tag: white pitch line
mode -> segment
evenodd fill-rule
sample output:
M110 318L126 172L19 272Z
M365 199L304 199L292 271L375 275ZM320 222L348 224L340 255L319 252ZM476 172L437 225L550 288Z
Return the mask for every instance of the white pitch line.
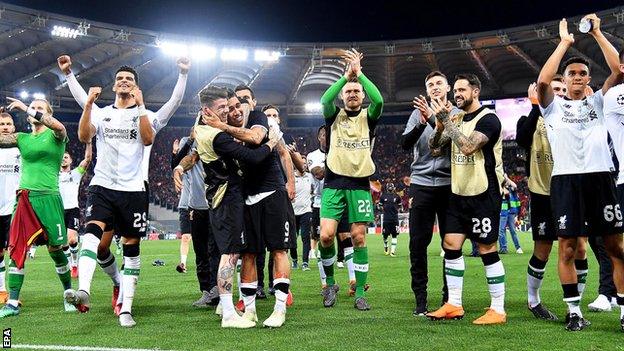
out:
M170 351L172 350L150 349L123 348L96 347L84 346L77 346L55 345L41 345L19 344L14 344L10 346L15 349L39 350L43 350L80 351L157 351Z

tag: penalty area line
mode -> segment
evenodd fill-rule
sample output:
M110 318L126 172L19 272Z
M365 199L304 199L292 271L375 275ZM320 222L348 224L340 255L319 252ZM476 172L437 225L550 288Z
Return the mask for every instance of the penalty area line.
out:
M10 347L15 349L36 350L42 350L81 351L174 351L172 350L164 350L156 348L154 349L147 349L127 348L105 347L81 346L54 345L42 345L20 344L14 344Z

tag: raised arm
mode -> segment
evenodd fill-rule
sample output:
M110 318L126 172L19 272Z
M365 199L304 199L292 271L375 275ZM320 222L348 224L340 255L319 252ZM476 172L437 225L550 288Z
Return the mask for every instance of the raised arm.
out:
M66 55L61 55L57 60L58 65L61 71L65 76L66 81L69 89L76 102L80 105L81 108L84 108L87 102L88 98L88 94L82 87L71 70L71 66L72 64L70 56ZM93 104L92 109L96 109L100 108L97 105Z
M528 89L528 97L532 104L532 108L528 116L523 116L518 120L516 128L516 140L518 144L526 149L530 148L535 130L541 113L539 109L537 98L537 87L536 83L532 83Z
M172 169L174 169L181 161L185 156L187 156L190 150L193 143L193 140L189 139L185 139L182 143L182 147L177 150L177 152L173 153L172 156Z
M186 85L187 83L188 73L191 64L188 58L183 57L183 58L178 59L177 63L180 72L176 84L169 100L157 111L155 113L156 120L154 122L154 128L157 132L169 123L168 122L180 105L184 97Z
M83 170L87 170L88 167L92 160L92 143L86 143L85 148L85 150L84 159L80 162L79 167L83 169Z
M334 102L338 96L342 88L347 83L347 79L346 74L336 82L329 87L322 96L320 101L322 106L322 113L325 118L331 118L336 114L337 108Z
M551 104L554 98L554 93L550 84L559 67L560 63L569 47L574 43L573 35L568 32L567 22L566 19L562 19L559 24L559 32L561 40L555 50L548 59L542 68L539 75L537 85L538 100L541 107L545 108Z
M152 144L154 140L155 134L152 124L149 119L148 115L147 110L144 105L143 97L142 92L138 86L133 89L131 93L135 100L138 107L139 119L139 132L142 142L144 146L148 146Z
M96 133L96 128L92 122L92 115L94 103L99 96L101 92L101 88L97 87L91 87L89 90L89 94L87 98L86 103L83 108L83 112L79 121L78 130L78 137L81 143L91 143L93 137Z
M346 80L356 78L362 86L364 91L368 94L371 103L367 111L369 119L376 120L380 117L383 107L383 98L379 89L362 73L361 61L364 55L355 49L345 50L342 56L346 63L348 68L345 74ZM325 118L333 117L333 114L327 116L324 112Z
M9 97L7 98L10 102L8 106L8 110L13 110L17 109L27 113L28 115L41 123L52 130L56 138L60 140L65 140L67 137L67 133L64 125L59 121L52 116L52 114L39 112L32 108L28 108L24 103L17 99Z
M620 62L617 49L609 42L602 32L600 26L601 20L595 14L591 14L584 17L593 21L593 27L589 34L592 35L598 44L606 61L611 73L605 81L602 87L602 93L604 94L612 87L620 83L622 79L622 74L619 69Z
M378 88L360 71L360 73L358 76L358 81L361 83L364 90L368 96L370 101L370 104L368 108L368 119L376 120L380 118L382 113L383 107L383 98Z

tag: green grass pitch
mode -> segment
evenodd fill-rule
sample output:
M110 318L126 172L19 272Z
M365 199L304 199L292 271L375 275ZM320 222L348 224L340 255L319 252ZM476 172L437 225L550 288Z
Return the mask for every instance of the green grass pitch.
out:
M353 299L346 296L347 271L343 269L336 269L337 280L342 287L336 307L323 309L319 290L320 284L315 260L309 272L293 271L291 281L296 303L288 310L286 325L280 329L269 330L260 327L263 319L267 318L273 307L273 298L258 301L259 327L251 330L223 330L213 309L195 309L190 305L199 295L194 268L194 256L190 255L188 274L178 274L174 268L178 261L179 241L147 241L142 243L142 268L133 311L138 325L130 330L121 328L110 307L111 285L109 278L97 269L92 288L92 309L88 314L64 313L62 306L62 291L51 260L43 248L38 249L36 259L26 261L26 276L21 298L24 304L19 316L0 320L1 329L12 327L12 344L55 345L183 350L478 350L623 350L624 335L620 331L618 311L600 314L587 312L587 304L597 296L598 268L594 257L590 256L588 282L582 303L585 316L593 323L587 330L577 333L565 332L563 322L537 321L526 308L526 267L533 248L529 233L521 233L521 241L525 253L502 255L506 273L506 305L508 316L508 324L497 326L476 326L471 323L490 303L481 259L466 257L464 296L465 318L460 321L435 322L412 316L414 300L410 287L408 235L399 235L398 257L383 256L381 236L369 236L370 271L369 280L371 287L368 297L373 309L367 312L356 311L353 307ZM556 269L556 249L547 266L542 293L543 302L563 320L565 309ZM440 301L441 273L439 240L436 236L429 250L429 309L437 307ZM150 264L157 258L165 260L166 267L154 267ZM469 248L466 244L463 252L468 253Z

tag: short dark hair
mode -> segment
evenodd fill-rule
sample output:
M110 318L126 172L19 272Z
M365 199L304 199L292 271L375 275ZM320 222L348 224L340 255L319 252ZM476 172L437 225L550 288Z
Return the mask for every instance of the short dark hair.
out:
M479 79L475 74L469 73L465 73L463 74L459 74L455 76L455 81L462 80L467 80L469 84L472 88L476 88L481 89L481 83Z
M215 101L222 98L227 100L228 96L228 91L224 88L212 85L207 85L198 93L198 97L202 105L211 105Z
M565 71L569 65L577 63L583 64L587 66L589 71L590 67L590 64L588 60L580 56L573 56L564 62L562 66L562 72L566 72Z
M624 64L624 48L622 48L619 52L619 57L620 63Z
M11 118L12 120L13 116L12 115L6 112L0 112L0 118Z
M73 159L73 157L70 151L66 150L65 149L64 154L70 155L68 156Z
M425 78L425 83L430 79L437 76L444 78L448 83L448 80L445 74L438 70L437 70L430 72Z
M264 106L261 110L261 112L264 112L269 109L275 109L278 113L278 115L280 111L278 107L274 105L270 104L268 104Z
M226 88L225 89L227 93L227 98L228 100L234 97L237 97L235 93L232 89Z
M124 66L119 67L115 74L116 75L120 72L128 72L133 74L134 76L135 82L137 85L139 81L139 77L138 74L135 69L131 67L126 65L122 65Z
M241 85L236 86L234 90L236 92L245 90L249 90L251 95L252 99L255 99L255 95L253 91L249 86L243 84L239 84Z
M552 79L552 81L555 81L563 83L564 81L564 77L560 74L555 74Z
M326 129L326 125L323 125L319 127L317 131L317 135L318 137L318 133L319 135L321 131L325 131Z

